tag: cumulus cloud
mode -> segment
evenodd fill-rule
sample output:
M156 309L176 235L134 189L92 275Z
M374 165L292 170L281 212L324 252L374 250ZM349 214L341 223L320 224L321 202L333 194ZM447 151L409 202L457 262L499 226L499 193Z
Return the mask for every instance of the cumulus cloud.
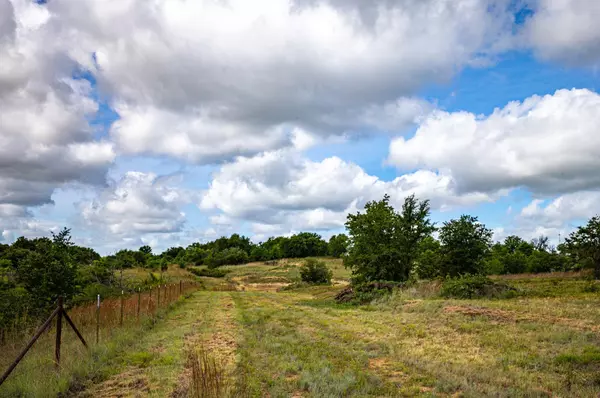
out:
M94 140L94 134L87 121L97 110L98 105L91 97L92 87L88 81L72 77L76 65L61 49L47 29L50 15L44 6L25 0L0 0L0 99L0 205L5 204L16 206L36 206L51 202L51 196L55 188L65 183L76 182L88 184L103 184L106 172L115 155L111 143Z
M551 227L555 228L564 227L574 221L584 221L596 215L600 214L600 191L583 191L559 196L550 201L546 201L539 199L535 199L520 211L520 218L527 221L536 222L546 227Z
M89 226L117 237L139 239L139 235L150 234L163 234L180 232L185 222L185 215L181 210L182 205L191 200L188 193L174 186L170 178L166 177L159 177L153 173L127 172L121 179L113 183L110 187L99 194L97 198L81 203L81 213L84 220Z
M525 28L525 36L529 45L544 59L556 60L569 65L582 66L600 66L600 60L600 9L600 3L596 0L537 0L534 14L527 22Z
M345 133L400 132L431 107L423 101L411 98L424 84L448 80L459 69L488 50L491 44L504 35L511 19L504 6L508 1L476 0L374 1L368 5L362 2L265 0L248 2L244 0L218 1L69 0L48 3L56 33L62 40L77 43L69 53L71 57L92 68L103 91L109 94L120 119L110 132L122 152L165 154L200 163L216 162L292 145L294 129L300 128L320 136L340 135Z
M597 127L600 123L600 95L587 89L557 90L553 95L529 97L522 102L512 102L488 116L477 115L467 112L447 112L437 111L422 122L414 136L410 138L397 137L390 145L389 162L400 168L425 168L431 170L447 170L455 178L457 192L489 192L523 186L535 194L551 194L572 192L600 187L600 175L597 171L600 166L600 137L597 133Z
M434 208L444 210L455 207L472 205L492 200L503 193L486 194L477 192L464 194L456 194L454 179L451 175L426 171L420 171L400 176L391 181L384 181L367 173L359 166L333 156L316 163L303 157L297 150L281 150L266 153L250 158L239 157L235 162L224 165L215 175L208 190L203 195L200 206L204 210L217 209L229 218L253 222L259 233L264 233L266 225L283 230L287 228L318 230L343 227L347 214L361 209L368 200L380 200L386 192L390 194L395 205L400 206L404 197L413 194L423 199L430 199Z

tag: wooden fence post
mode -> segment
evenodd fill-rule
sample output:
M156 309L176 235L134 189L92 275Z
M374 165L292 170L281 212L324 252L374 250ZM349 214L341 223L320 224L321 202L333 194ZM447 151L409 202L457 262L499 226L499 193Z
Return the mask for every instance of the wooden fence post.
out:
M57 307L50 316L38 330L18 356L0 378L0 387L25 355L41 335L45 331L49 328L52 321L59 311L59 308Z
M58 299L58 308L59 310L56 316L56 334L55 357L55 364L56 368L59 368L60 364L61 339L62 330L62 326L63 304L63 298L61 295Z
M162 286L158 285L157 294L157 311L160 307L160 295L161 287Z
M123 320L124 304L124 292L122 289L120 304L120 325L122 328L123 324Z
M97 297L96 317L96 344L100 343L99 342L99 338L100 320L100 294L98 294Z

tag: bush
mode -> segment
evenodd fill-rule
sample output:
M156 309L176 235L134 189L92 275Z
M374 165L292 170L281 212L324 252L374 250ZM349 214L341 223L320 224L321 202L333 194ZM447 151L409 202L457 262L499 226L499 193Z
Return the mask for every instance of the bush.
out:
M229 271L221 269L214 269L200 268L202 269L194 268L189 268L188 270L197 276L220 278L224 277Z
M495 282L483 275L467 275L459 277L445 280L441 289L441 296L449 298L469 299L476 298L507 298L513 296L516 292L515 288L506 284Z
M325 262L314 259L306 259L304 266L300 269L300 273L302 281L307 283L314 284L331 284L332 272L324 263Z
M396 289L400 288L405 285L403 283L388 281L373 281L375 282L355 283L351 286L346 288L337 294L335 298L338 303L345 303L364 304L372 301L385 295L391 294Z

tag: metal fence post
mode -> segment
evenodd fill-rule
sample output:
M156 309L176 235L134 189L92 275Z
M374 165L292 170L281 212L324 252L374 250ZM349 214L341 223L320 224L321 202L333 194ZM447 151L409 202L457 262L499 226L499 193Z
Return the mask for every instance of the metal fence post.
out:
M122 289L120 304L120 325L122 328L123 324L123 320L124 304L124 292Z
M99 338L100 320L100 294L98 294L97 297L96 316L96 344L100 343L99 342Z

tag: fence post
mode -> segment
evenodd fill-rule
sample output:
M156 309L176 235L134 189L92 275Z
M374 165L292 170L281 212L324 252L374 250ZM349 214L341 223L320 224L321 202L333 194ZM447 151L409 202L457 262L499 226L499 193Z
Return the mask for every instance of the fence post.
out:
M160 307L160 295L161 287L162 286L158 285L157 294L157 311Z
M122 328L123 324L123 320L124 304L124 292L122 289L120 304L120 325Z
M99 342L99 338L100 320L100 294L98 294L97 297L96 317L96 344L100 343Z
M38 330L18 356L0 378L0 387L18 364L41 335L45 331L48 329L52 321L59 311L59 308L57 307L50 316Z
M182 293L183 281L180 280L179 289L179 295L183 294Z
M137 314L136 319L137 317L137 322L139 323L140 314L141 304L141 292L139 287L138 289L138 295L137 310Z
M60 364L61 339L62 329L62 317L64 309L63 308L63 298L61 295L58 299L58 306L59 310L56 316L57 323L56 330L56 334L55 357L55 364L56 368L59 368Z

